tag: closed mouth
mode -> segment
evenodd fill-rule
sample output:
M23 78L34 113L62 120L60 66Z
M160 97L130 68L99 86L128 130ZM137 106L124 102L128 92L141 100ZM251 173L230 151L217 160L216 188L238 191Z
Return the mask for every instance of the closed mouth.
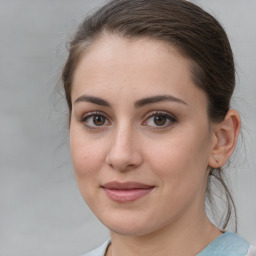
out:
M115 182L111 182L104 184L102 187L108 197L112 200L116 202L122 203L126 203L134 201L146 195L151 192L154 188L155 186L140 183L136 182L124 182L124 183L113 181Z

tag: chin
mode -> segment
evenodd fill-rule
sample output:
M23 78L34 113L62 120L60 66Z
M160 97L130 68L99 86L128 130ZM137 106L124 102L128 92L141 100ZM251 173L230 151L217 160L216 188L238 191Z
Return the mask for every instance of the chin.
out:
M126 217L121 215L117 218L111 217L113 218L107 219L105 218L101 220L104 225L112 232L116 233L120 235L129 236L142 236L153 232L157 230L156 225L150 221L145 219L142 221L143 220L137 217L136 215L134 219L130 218L124 218ZM119 217L122 216L122 218Z
M126 225L128 226L109 227L107 228L109 228L111 232L121 235L126 236L142 236L147 234L150 233L148 230L145 230L145 227L131 227L131 225Z

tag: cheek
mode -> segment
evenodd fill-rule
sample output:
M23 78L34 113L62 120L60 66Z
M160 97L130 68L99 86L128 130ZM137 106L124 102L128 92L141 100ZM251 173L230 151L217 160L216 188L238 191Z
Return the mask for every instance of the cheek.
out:
M201 189L202 185L205 186L207 179L206 171L208 163L209 141L208 133L197 132L196 130L190 130L190 133L184 133L183 131L173 134L169 141L160 141L157 146L149 145L146 147L152 150L148 154L148 158L155 159L155 161L151 161L152 167L161 179L162 182L166 191L172 190L178 197L188 193L188 191L199 189ZM185 136L184 134L191 134L191 136Z
M86 203L92 208L93 208L97 200L94 200L96 194L97 196L98 187L100 183L99 178L99 173L102 168L103 158L103 153L100 152L102 149L98 143L92 141L88 138L82 133L76 132L71 129L70 132L70 144L72 160L77 183L81 194Z
M70 129L70 144L72 160L74 168L78 183L84 182L89 183L90 179L91 180L96 178L99 171L104 160L104 148L102 144L98 143L87 136L85 136L84 132L79 129L71 128Z
M163 167L158 169L162 170L171 169L176 170L179 174L182 169L185 173L189 169L184 167L195 166L201 167L207 165L209 148L207 141L207 138L203 138L197 139L192 137L186 136L178 136L173 135L174 138L167 141L155 143L152 145L148 145L147 148L151 150L148 152L148 156L151 155L151 160L154 155L156 166Z

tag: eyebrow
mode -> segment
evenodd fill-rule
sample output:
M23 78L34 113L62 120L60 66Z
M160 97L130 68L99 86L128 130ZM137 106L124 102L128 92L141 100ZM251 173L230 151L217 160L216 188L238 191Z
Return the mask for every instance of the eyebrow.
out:
M135 107L137 108L142 107L149 104L160 103L158 102L168 101L180 103L186 105L188 104L184 101L176 97L169 95L155 95L157 96L148 97L141 99L135 102ZM102 106L109 107L111 107L110 103L103 99L98 97L86 95L83 95L79 97L73 102L76 104L80 102L87 102Z
M181 103L185 105L187 105L188 104L184 101L180 99L170 95L158 95L156 96L144 98L140 100L136 101L135 106L136 107L142 107L149 104L157 103L165 101L169 101L174 102Z
M110 104L106 101L104 99L92 96L84 95L83 95L79 97L74 101L75 104L81 102L87 102L95 104L102 106L110 107Z

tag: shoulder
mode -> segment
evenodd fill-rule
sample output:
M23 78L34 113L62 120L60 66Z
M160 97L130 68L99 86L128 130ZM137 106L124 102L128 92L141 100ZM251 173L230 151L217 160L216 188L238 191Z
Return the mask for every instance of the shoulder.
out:
M210 256L208 255L215 256L256 256L255 251L255 247L252 246L245 240L235 233L227 232L220 236L208 245L198 256Z
M216 239L205 248L198 256L252 256L256 256L256 246L251 245L245 240L236 234L235 233L227 232L222 235ZM97 248L81 256L104 256L109 245L110 245L111 241L107 239L107 241Z
M110 240L107 240L107 241L102 244L102 245L95 249L85 254L84 254L80 256L104 256L108 247L110 243Z
M250 246L248 252L246 256L256 256L256 246Z

